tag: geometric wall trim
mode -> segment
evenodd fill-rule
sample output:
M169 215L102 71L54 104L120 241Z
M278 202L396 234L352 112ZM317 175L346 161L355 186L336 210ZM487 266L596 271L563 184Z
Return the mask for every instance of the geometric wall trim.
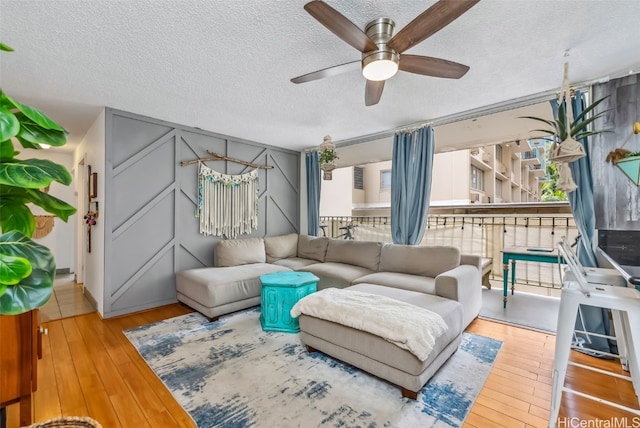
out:
M200 235L198 220L195 216L197 200L197 163L182 167L179 162L209 156L207 150L253 163L273 165L273 169L259 169L258 229L238 238L271 236L299 232L300 216L299 209L300 153L121 111L107 108L106 113L106 138L105 206L101 208L101 218L105 227L104 318L111 317L176 302L175 272L185 269L212 266L214 246L222 238ZM205 164L219 173L240 174L250 171L251 167L228 161L210 161Z

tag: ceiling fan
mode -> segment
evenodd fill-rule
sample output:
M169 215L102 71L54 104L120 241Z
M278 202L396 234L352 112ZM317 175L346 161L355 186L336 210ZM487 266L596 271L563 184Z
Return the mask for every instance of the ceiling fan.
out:
M356 64L361 64L363 76L367 79L365 91L365 105L370 106L378 103L383 92L385 80L390 78L399 70L428 76L459 79L469 70L468 66L443 59L402 53L421 42L443 28L468 10L481 0L440 0L417 17L394 36L393 32L395 24L390 18L379 18L368 23L364 32L343 15L321 0L314 0L304 6L305 10L323 25L344 41L362 53L362 59L330 67L293 78L292 82L298 84L336 75L355 68Z

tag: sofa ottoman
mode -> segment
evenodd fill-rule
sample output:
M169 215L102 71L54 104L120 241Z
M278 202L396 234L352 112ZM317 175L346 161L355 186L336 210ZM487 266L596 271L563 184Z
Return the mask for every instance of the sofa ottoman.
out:
M448 326L446 332L438 337L432 350L426 359L422 361L412 353L376 335L340 324L304 314L300 315L299 320L301 341L308 347L309 352L319 351L352 365L401 387L402 396L416 400L417 393L450 356L457 350L463 329L463 312L462 305L456 301L434 295L373 284L357 284L346 289L381 295L427 309L440 315Z

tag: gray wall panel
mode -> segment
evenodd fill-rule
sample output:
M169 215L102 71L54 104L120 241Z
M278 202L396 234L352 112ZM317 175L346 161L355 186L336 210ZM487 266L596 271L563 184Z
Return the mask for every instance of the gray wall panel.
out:
M195 212L196 206L187 196L181 193L178 204L179 208L184 207L179 213L177 217L178 219L181 245L187 249L196 259L200 260L203 265L210 265L213 260L213 251L214 243L218 240L211 237L203 237L199 232L198 220L195 216ZM186 269L181 265L177 265L178 270Z
M116 170L113 177L113 186L118 189L111 205L113 217L112 227L114 231L133 215L142 209L174 182L174 170L175 158L174 137L163 144L122 171ZM141 175L140 171L148 171Z
M174 214L173 209L174 203L173 192L164 198L156 205L118 235L113 237L113 264L118 267L112 271L112 278L113 284L112 293L119 291L120 287L127 286L127 282L147 264L157 253L174 239Z
M145 148L152 142L160 138L170 132L173 128L169 126L164 126L153 123L148 123L126 115L120 115L115 112L114 119L119 124L112 129L112 141L118 146L118 150L113 152L112 162L114 167L118 166L123 162Z
M177 265L176 271L197 268L201 268L209 266L212 263L202 263L200 258L194 255L181 245L178 249L176 267ZM213 254L213 250L211 250L211 258Z
M118 314L139 310L140 302L144 300L146 308L167 304L176 300L176 295L174 281L173 259L174 259L173 249L171 248L157 260L155 264L140 277L118 298L113 301L112 306L112 310Z
M223 238L199 235L198 220L195 216L197 196L197 164L181 167L179 161L208 157L207 150L254 163L274 165L273 169L259 171L259 228L250 235L239 237L274 235L299 231L299 153L187 127L129 113L107 109L106 152L106 199L101 214L110 227L105 236L105 271L104 316L109 317L165 304L175 300L175 271L212 265L215 243ZM251 171L250 167L227 161L209 161L206 165L219 172L237 174Z

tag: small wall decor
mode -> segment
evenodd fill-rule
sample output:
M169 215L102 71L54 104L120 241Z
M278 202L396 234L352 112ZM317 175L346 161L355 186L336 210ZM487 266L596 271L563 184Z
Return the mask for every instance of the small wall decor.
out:
M91 172L89 176L89 184L88 188L89 196L90 200L98 197L98 177L97 172Z
M97 225L97 219L99 216L98 202L94 201L89 203L89 208L88 212L83 216L84 220L87 225L87 252L91 254L91 228Z
M640 185L640 151L633 152L623 148L631 139L635 135L640 134L640 122L635 122L633 125L632 132L623 143L621 147L609 152L605 160L614 164L636 185Z

